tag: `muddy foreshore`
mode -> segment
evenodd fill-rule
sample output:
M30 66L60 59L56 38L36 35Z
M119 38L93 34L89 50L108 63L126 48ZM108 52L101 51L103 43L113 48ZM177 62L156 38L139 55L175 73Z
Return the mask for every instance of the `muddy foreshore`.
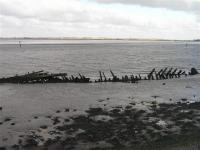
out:
M164 143L176 143L177 137L182 137L190 135L194 133L197 134L200 130L200 119L199 115L200 111L200 102L196 102L182 98L179 102L159 103L155 101L147 102L141 102L141 104L145 106L142 110L136 107L137 103L133 101L125 106L116 106L111 108L103 107L91 107L82 114L64 118L52 116L46 116L52 123L52 128L45 125L41 126L37 131L33 131L31 135L26 136L21 136L17 144L13 145L10 147L0 147L1 150L7 149L38 150L47 150L84 149L124 149L132 147L137 147L138 150L140 146L152 146L152 143L158 143L164 141ZM58 110L54 113L62 113L60 112L68 113L71 111L76 111L67 108L63 110ZM47 133L53 137L46 139L42 136L42 132L49 132ZM11 118L7 118L1 125L5 122L11 122ZM109 101L109 98L105 99ZM171 98L169 101L173 101ZM37 117L33 118L37 120ZM159 143L157 146L159 149ZM100 103L104 100L98 102Z
M195 142L199 143L200 135L200 98L199 94L200 84L199 75L182 79L176 79L161 81L145 81L138 84L105 83L99 84L74 84L66 85L62 84L54 85L5 85L1 87L0 120L0 129L1 133L0 138L0 150L64 150L72 149L79 150L102 149L120 149L125 150L129 149L142 150L172 150L166 149L168 146Z

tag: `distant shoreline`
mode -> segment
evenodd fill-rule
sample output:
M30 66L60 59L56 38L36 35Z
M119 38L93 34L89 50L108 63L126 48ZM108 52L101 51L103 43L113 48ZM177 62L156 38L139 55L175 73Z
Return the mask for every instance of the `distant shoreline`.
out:
M0 37L0 40L116 40L133 41L174 41L195 42L200 42L200 39L188 40L179 40L171 39L173 40L167 39L150 39L146 38L148 39L143 38L145 39L135 38L100 38L102 37L98 38L84 37L77 38L75 37Z

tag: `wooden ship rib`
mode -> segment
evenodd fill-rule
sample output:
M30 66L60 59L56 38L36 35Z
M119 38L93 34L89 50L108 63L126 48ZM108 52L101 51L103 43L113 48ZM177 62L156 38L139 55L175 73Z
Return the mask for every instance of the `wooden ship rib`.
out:
M101 82L118 82L135 83L141 80L163 80L168 79L179 78L183 76L194 75L198 74L198 73L197 69L193 68L191 68L191 70L188 74L187 72L180 69L174 68L166 68L168 67L157 70L154 67L149 73L142 77L139 73L139 75L125 75L121 77L117 77L111 69L110 71L112 78L110 78L106 77L105 73L101 71L99 71L99 79L94 81L93 82L90 78L83 75L79 73L77 77L72 75L70 76L69 77L67 73L52 73L44 72L43 70L25 74L23 75L16 75L12 77L2 78L0 78L0 83L5 83L24 84L44 83L87 83L96 82L94 83Z

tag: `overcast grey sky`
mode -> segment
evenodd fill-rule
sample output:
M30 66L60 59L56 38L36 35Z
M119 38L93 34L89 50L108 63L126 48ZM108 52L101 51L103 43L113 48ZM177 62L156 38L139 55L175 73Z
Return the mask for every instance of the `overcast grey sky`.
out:
M122 38L151 38L174 39L195 39L200 38L200 0L0 0L0 36L3 37L99 37Z

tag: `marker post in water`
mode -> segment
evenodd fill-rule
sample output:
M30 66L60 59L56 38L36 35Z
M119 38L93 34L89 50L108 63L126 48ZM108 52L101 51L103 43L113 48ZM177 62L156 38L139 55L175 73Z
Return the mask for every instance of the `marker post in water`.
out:
M21 49L21 41L19 41L19 45Z

